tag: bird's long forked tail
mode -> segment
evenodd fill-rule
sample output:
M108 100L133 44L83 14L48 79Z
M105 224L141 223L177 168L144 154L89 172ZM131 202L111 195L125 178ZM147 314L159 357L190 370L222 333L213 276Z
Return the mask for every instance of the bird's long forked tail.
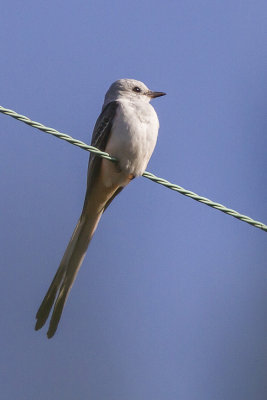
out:
M54 303L55 303L47 334L48 338L52 337L56 331L63 309L69 293L86 253L88 247L100 219L102 214L102 211L92 217L82 214L76 226L61 262L52 282L42 302L36 315L37 322L36 320L35 330L42 328L48 318L49 315Z

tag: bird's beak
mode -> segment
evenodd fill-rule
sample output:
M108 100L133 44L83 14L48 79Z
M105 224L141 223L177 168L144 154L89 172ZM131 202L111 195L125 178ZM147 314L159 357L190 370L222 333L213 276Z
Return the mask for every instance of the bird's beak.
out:
M152 97L150 98L154 98L166 95L167 94L163 92L151 91L150 90L147 92L147 96Z

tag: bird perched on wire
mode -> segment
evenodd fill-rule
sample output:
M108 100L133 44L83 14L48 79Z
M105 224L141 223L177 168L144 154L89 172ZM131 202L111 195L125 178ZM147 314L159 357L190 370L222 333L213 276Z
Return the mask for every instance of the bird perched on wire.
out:
M87 182L87 188L82 212L62 259L58 269L37 313L35 329L39 330L45 323L54 305L47 335L49 339L55 334L67 298L86 253L88 247L103 213L112 201L132 179L143 174L155 147L157 139L159 124L157 115L150 103L150 99L165 95L165 93L152 91L142 82L132 79L121 79L114 82L107 91L101 113L96 122L92 137L91 145L117 158L118 162L114 163L90 153Z

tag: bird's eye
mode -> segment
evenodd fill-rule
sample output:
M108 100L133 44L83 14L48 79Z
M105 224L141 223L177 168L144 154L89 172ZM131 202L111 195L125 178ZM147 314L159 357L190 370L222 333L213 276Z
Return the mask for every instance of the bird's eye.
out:
M141 92L141 89L140 88L136 86L136 87L133 88L133 91L139 93Z

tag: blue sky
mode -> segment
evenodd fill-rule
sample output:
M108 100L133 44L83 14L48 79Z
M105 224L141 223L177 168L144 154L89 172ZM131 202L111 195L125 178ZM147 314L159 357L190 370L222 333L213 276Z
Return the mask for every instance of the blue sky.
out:
M45 329L34 332L35 314L56 270L81 210L85 190L88 153L33 129L4 115L0 115L1 151L1 269L0 292L1 316L1 395L3 399L85 399L134 400L138 399L169 400L179 399L190 400L266 400L267 328L266 320L267 290L266 233L142 178L131 183L112 204L103 217L69 298L57 333L53 339L47 341ZM149 171L261 221L267 223L266 154L267 143L266 84L267 58L266 35L267 6L265 1L145 1L132 3L123 1L25 1L6 2L1 8L0 24L1 44L1 105L89 143L93 126L101 108L105 92L114 80L127 77L141 80L154 90L167 92L168 96L153 100L161 125L156 149L148 167Z

